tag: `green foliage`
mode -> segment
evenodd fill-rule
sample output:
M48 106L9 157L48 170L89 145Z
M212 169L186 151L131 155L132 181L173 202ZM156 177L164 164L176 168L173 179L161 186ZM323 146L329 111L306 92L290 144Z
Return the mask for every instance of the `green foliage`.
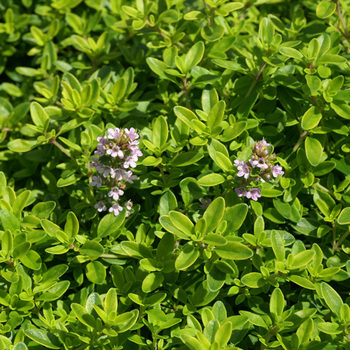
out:
M139 349L220 350L265 349L304 350L327 349L349 349L350 298L348 288L350 269L350 141L349 2L344 0L291 1L261 0L160 1L156 0L3 0L0 5L0 264L0 349L10 350L43 349ZM91 185L95 171L91 165L98 140L111 128L135 128L141 135L140 145L143 155L134 171L137 178L124 190L133 203L118 216L97 212L98 191ZM264 183L239 176L236 161L250 161L253 147L264 137L270 145L266 146L272 162L283 166L284 176L272 176ZM234 190L250 181L254 181L262 192L258 202L241 196Z

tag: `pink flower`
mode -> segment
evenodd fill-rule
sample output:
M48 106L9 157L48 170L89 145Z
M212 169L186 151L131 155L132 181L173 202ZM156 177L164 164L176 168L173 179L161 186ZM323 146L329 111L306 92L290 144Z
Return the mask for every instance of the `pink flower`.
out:
M261 192L260 188L251 188L247 193L246 197L249 198L254 199L252 200L257 201L261 196ZM248 195L249 193L249 197Z
M124 153L123 152L118 145L113 145L111 148L106 151L107 154L114 158L119 157L121 159L125 158L124 157Z
M264 138L264 136L261 142L260 140L260 144L263 146L268 147L266 146L271 146L271 144L267 143Z
M284 173L284 171L282 171L282 167L279 165L275 165L272 169L272 174L275 178L279 176L277 175L283 175Z
M244 165L241 165L237 166L238 171L239 170L237 174L238 177L245 177L243 178L248 179L250 175L250 170L247 164L244 161Z
M132 141L138 138L139 137L138 133L134 132L136 131L133 127L131 128L129 129L131 130L125 129L124 130L124 134Z
M118 216L119 215L119 211L120 212L124 209L117 203L113 203L111 207L109 208L109 212L113 212L115 216Z
M130 169L129 171L121 170L123 171L122 175L122 179L127 182L132 183L134 182L132 181L137 179L137 176L133 175L132 171Z
M108 196L113 198L114 200L118 200L120 196L122 196L124 193L125 192L121 190L117 187L113 187L111 190L110 192L109 190Z
M262 158L261 158L257 161L256 166L262 169L267 169L268 167L268 165L266 164L264 159Z
M109 128L108 131L108 139L111 139L116 140L120 138L120 129L118 128L114 128L116 129Z

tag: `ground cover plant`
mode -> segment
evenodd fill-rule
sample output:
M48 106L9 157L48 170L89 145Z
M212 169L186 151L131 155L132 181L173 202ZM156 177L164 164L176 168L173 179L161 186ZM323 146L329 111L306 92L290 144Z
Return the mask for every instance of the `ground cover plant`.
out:
M321 350L350 349L349 244L350 214L350 65L349 0L246 0L238 1L210 0L2 0L0 12L0 349L107 349L189 349L193 350L250 349Z

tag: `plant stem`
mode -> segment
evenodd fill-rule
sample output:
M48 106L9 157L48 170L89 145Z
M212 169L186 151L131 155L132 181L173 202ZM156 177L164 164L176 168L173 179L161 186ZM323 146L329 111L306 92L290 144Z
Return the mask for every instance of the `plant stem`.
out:
M183 90L185 94L186 99L186 103L187 107L191 109L191 105L190 103L188 91L187 80L187 76L185 76L183 80Z
M245 96L245 98L246 98L250 95L253 90L255 86L259 80L262 73L267 64L265 61L260 68L258 73L256 77L254 77L254 79L250 87Z
M336 3L336 9L341 23L344 30L342 33L349 42L350 40L350 34L347 28L347 26L344 18L341 12L340 8L339 1L332 1Z
M347 232L344 234L343 235L339 240L339 241L334 244L333 245L333 251L336 251L338 248L339 250L339 248L346 238L349 236L350 232L349 230L348 232Z
M300 146L308 134L308 132L307 131L303 131L300 135L300 136L297 142L293 148L293 152L296 152L297 150Z
M49 142L57 147L65 154L70 158L74 160L75 160L75 159L67 149L65 148L60 144L53 138L49 140Z

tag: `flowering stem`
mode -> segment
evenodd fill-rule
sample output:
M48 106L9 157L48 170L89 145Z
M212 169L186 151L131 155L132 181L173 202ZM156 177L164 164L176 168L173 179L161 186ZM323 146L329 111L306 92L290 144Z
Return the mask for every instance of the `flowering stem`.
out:
M49 140L49 144L50 143L56 146L57 147L65 154L70 158L74 160L75 160L75 159L67 149L65 148L60 144L53 138Z

